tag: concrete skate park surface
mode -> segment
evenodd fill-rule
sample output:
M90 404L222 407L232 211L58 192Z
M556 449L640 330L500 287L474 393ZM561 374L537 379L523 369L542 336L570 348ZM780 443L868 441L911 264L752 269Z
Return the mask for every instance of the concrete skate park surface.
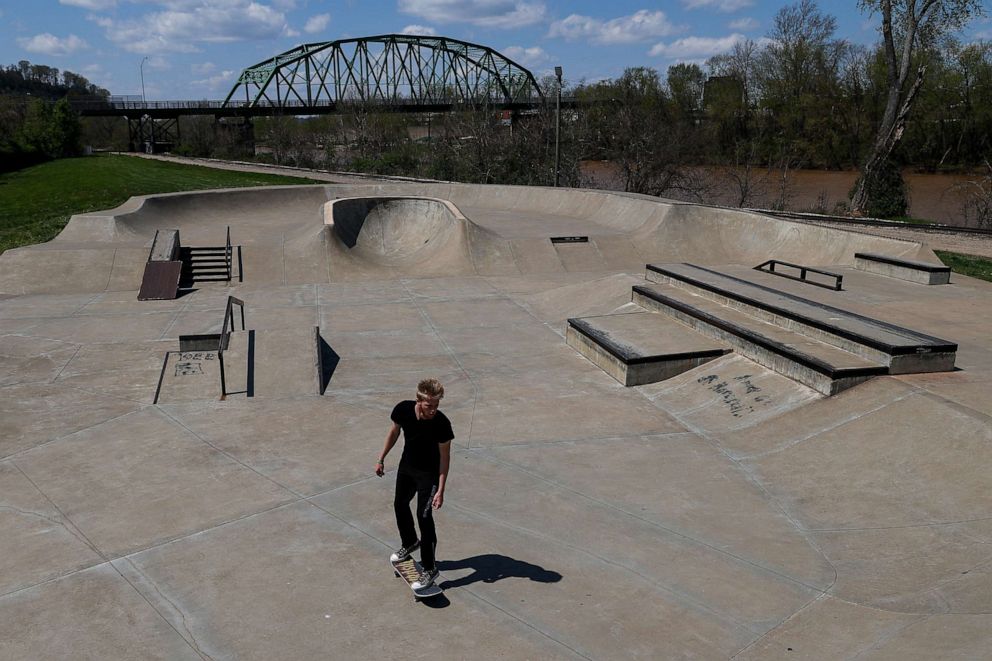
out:
M165 195L133 199L118 209L74 217L60 236L48 244L7 251L0 264L0 659L151 659L774 658L971 659L987 657L992 638L992 339L992 285L954 274L950 285L926 286L855 270L855 251L937 262L927 246L626 194L492 186L368 183ZM955 372L877 377L829 398L732 353L659 383L626 388L564 343L566 318L634 311L630 286L645 283L645 263L687 262L959 343ZM442 599L417 605L384 563L397 540L391 504L398 448L387 458L385 479L372 475L395 402L411 397L424 376L438 376L448 391L442 405L456 432L446 505L437 513ZM260 336L254 369L273 386L255 396L201 392L153 405L165 355L183 334L218 333L229 293L245 301L247 326ZM183 245L218 245L228 225L242 254L242 282L202 284L173 301L135 300L155 229L179 229ZM844 291L832 291L750 269L768 258L803 263L844 274ZM305 372L315 325L335 358L323 396L315 393ZM585 242L551 243L552 236L587 236Z

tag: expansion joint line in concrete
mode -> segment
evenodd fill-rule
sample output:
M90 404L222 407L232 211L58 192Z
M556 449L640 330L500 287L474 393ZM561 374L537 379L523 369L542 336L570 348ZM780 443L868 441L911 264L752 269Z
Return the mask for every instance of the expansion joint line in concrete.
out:
M159 586L136 565L129 558L125 557L110 561L111 566L139 593L158 615L168 623L202 659L213 661L213 657L204 651L190 628L186 615L179 605L163 593ZM183 630L187 635L183 636L168 617L157 608L152 602L117 566L115 562L127 563L130 569L140 576L143 583L149 585L156 595L170 607L173 612L177 613Z
M179 320L183 314L185 314L196 297L195 294L191 293L186 295L187 300L173 316L160 335L157 339L159 341L168 339L168 334Z
M63 440L70 438L75 435L83 433L92 430L101 426L139 412L143 408L138 408L95 423L61 436L57 436L39 444L23 449L2 457L0 457L0 461L12 460L38 449Z
M854 533L893 530L935 528L973 523L979 523L992 520L992 515L985 517L978 517L966 519L936 522L890 526L884 526L848 528L805 528L808 532L815 533ZM988 542L980 542L984 544Z
M852 414L798 438L766 451L751 454L739 455L731 455L738 461L748 461L762 458L788 450L820 435L840 428L863 417L880 411L891 405L920 393L920 389L914 389L876 407Z
M472 376L464 366L456 353L444 339L426 312L409 289L405 281L401 279L400 282L404 289L409 299L416 308L424 321L428 324L435 336L458 367L458 368L472 386L473 392L473 405L469 420L469 428L466 438L466 446L471 448L471 442L476 410L479 398L479 389L477 384Z
M948 398L942 395L929 391L925 387L917 386L922 396L945 405L962 413L970 417L973 417L983 421L990 427L992 427L992 416L969 406Z
M7 509L23 515L37 517L63 528L71 535L86 546L96 555L105 561L105 557L96 546L54 502L16 462L10 460L8 463L16 469L28 482L49 504L60 516L61 520L50 517L43 514L8 506L0 507L0 509Z
M59 370L59 372L51 379L51 383L56 383L62 374L69 365L78 355L82 349L84 345L78 344L76 349L72 356L67 360Z
M593 552L589 548L569 543L541 531L514 524L486 513L455 504L451 507L469 515L529 536L535 537L594 559L604 565L615 568L632 575L662 592L690 605L694 609L707 614L733 627L747 632L751 634L755 633L749 626L730 615L718 611L701 602L690 594L672 587L660 580L644 574L636 569Z
M675 438L683 436L695 437L690 431L674 431L671 432L637 433L626 435L614 435L565 438L545 441L541 440L503 443L473 446L472 450L490 451L496 449L511 449L542 448L573 444L604 444L626 442L646 438Z
M290 487L263 473L242 461L224 449L217 446L201 436L191 429L184 423L159 405L154 405L150 407L155 409L163 416L202 443L208 446L223 456L239 465L243 468L268 481L292 495L297 500L303 500L305 497Z
M805 611L830 596L824 592L822 592L800 607L776 624L771 628L753 640L747 645L736 652L729 660L732 661L767 638Z
M118 395L113 395L101 393L103 397L117 401L133 403L139 405L139 409L152 405L152 403L148 401L144 401ZM53 385L58 385L62 387L93 395L93 391L76 385L61 383L53 383Z
M564 642L550 633L535 626L501 606L487 599L468 587L463 586L459 588L476 599L499 611L513 620L582 658L591 661L592 658ZM388 542L377 537L368 531L347 520L330 510L316 503L310 502L312 506L338 521L364 535L387 549L392 548ZM464 508L457 508L466 511Z
M787 582L815 592L822 592L824 588L813 585L746 558L730 552L722 548L678 530L669 527L613 504L594 497L565 485L515 463L493 456L483 449L474 448L468 451L484 460L492 462L522 473L595 504L622 514L663 532L704 548L761 572L775 576Z
M666 411L687 429L706 441L735 466L740 473L763 494L769 503L773 504L811 548L815 550L830 567L833 574L830 584L825 588L813 588L828 594L838 580L838 571L827 555L799 521L788 509L785 505L776 498L755 474L741 461L736 459L710 434L674 412ZM659 409L666 410L641 392L642 396Z
M103 296L108 292L102 291L92 295L86 302L79 307L72 311L68 316L71 317L79 316L80 312ZM49 317L50 319L65 318L56 316L54 317ZM115 251L116 254L116 248Z
M107 555L100 550L56 503L46 494L16 462L10 462L32 486L55 510L64 521L60 524L71 534L86 545L101 561L92 565L55 577L34 585L24 587L8 594L14 594L63 579L70 576L107 564L118 574L139 597L145 601L154 612L202 658L197 646L190 643L175 627L135 585L122 571L111 562Z

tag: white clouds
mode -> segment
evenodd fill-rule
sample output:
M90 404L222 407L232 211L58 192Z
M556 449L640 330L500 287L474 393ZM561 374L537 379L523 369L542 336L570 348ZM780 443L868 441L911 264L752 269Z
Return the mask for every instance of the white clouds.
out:
M536 23L544 20L546 12L545 4L538 2L526 2L522 0L399 0L398 7L401 12L418 16L437 23L455 23L462 22L480 26L500 28L516 28Z
M730 22L728 25L729 29L740 31L749 31L757 29L760 25L756 19L749 17L744 17Z
M169 8L134 19L119 20L107 17L99 17L92 19L104 29L107 38L125 50L138 53L171 52L195 52L199 43L225 43L269 39L290 33L284 14L271 7L249 0L180 0L166 3Z
M412 25L408 25L401 30L400 34L418 36L431 36L436 35L436 30L431 27L413 24Z
M190 81L190 85L195 88L203 89L213 91L230 89L237 79L237 72L230 70L224 70L215 75L200 79Z
M549 54L539 47L531 47L509 46L500 50L500 53L526 68L531 69L539 68L547 63L550 59Z
M79 7L86 9L98 11L109 9L115 7L117 3L116 0L59 0L59 3L63 5Z
M573 14L562 20L552 23L548 37L562 37L569 40L587 39L596 44L620 44L633 43L669 35L678 32L680 28L671 23L662 11L651 12L644 10L640 10L633 14L605 21L597 18Z
M49 33L42 33L29 38L18 38L17 43L27 51L54 56L66 55L80 50L87 47L87 43L83 39L71 34L63 39Z
M743 34L735 33L728 36L715 38L691 36L677 40L669 44L659 43L651 48L648 55L683 60L689 60L704 59L731 50L736 43L747 39Z
M687 10L702 9L714 9L722 12L729 13L737 11L754 5L753 0L683 0L683 5Z
M324 31L330 22L331 17L330 14L325 13L312 16L305 24L304 31L309 34L312 34Z

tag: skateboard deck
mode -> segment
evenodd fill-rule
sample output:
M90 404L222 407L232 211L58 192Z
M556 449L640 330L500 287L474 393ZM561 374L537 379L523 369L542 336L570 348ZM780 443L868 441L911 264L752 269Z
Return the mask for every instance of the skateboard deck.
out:
M425 599L437 596L443 593L443 590L435 584L423 590L413 590L412 585L419 577L423 569L419 562L409 557L407 560L396 562L390 562L395 574L404 579L413 592L415 600Z

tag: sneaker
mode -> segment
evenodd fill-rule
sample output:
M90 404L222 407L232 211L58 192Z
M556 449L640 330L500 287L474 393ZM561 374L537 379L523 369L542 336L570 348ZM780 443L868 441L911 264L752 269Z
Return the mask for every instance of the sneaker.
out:
M421 546L419 540L408 547L402 547L396 550L390 557L390 561L394 563L408 560L411 556L411 554Z
M428 570L425 569L418 579L411 586L414 591L423 590L432 586L439 575L439 570L435 566L435 568Z

